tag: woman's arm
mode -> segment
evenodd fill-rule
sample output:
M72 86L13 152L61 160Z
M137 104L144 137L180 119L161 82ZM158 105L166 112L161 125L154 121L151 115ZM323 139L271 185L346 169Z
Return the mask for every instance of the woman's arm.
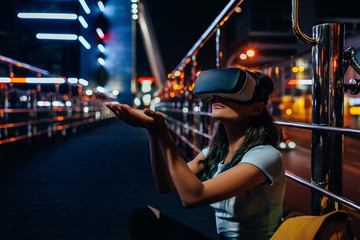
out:
M158 140L153 132L158 132L159 127L155 123L154 119L158 119L158 123L162 121L163 117L161 114L150 111L153 115L151 117L145 114L150 110L142 110L134 109L129 106L121 104L107 104L107 107L113 111L115 115L119 116L119 119L132 126L137 127L143 127L148 130L149 138L150 151L152 171L156 182L157 187L160 193L168 193L172 192L176 190L175 186L173 182L169 171L167 162L164 157L161 149ZM190 167L195 174L201 171L203 164L198 164L199 161L205 159L201 152L193 161L189 162ZM167 129L166 123L162 128Z
M153 174L154 177L156 182L157 187L160 193L169 193L175 191L176 189L168 169L167 163L163 155L158 141L150 131L149 134L149 139L150 149L151 163Z
M132 126L139 127L143 127L150 131L153 137L152 141L156 141L161 150L164 161L156 155L153 156L154 164L160 164L156 167L156 175L160 174L162 171L166 171L166 166L173 183L185 207L192 207L199 206L223 200L239 194L267 180L266 175L258 168L252 164L244 163L238 165L228 170L209 180L202 182L194 175L203 168L197 164L196 159L203 159L204 157L201 152L195 160L187 164L178 151L171 137L165 122L164 116L160 114L147 109L146 111L140 112L126 105L115 104L115 106L109 107L122 120ZM160 181L160 176L156 176L156 180Z
M228 170L209 180L202 182L199 180L189 166L183 159L177 150L175 145L172 140L168 130L159 131L157 138L159 140L162 151L167 160L170 174L182 201L185 207L194 207L216 202L235 196L264 182L268 179L267 178L263 171L251 164L247 163L240 164Z

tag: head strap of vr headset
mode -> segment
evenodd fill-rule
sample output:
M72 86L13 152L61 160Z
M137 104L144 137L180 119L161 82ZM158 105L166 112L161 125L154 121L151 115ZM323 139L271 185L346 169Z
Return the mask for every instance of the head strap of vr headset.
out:
M265 105L267 104L269 95L269 91L265 88L260 85L257 84L254 91L253 99L249 101L255 101L253 102L260 101L261 101L265 103Z

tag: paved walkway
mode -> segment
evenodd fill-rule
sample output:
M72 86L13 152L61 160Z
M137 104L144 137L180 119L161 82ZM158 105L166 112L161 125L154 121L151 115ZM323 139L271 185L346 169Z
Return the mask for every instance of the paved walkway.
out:
M29 240L78 239L125 240L129 239L127 231L127 217L131 210L139 206L150 205L158 208L169 215L189 224L212 237L216 236L213 212L208 206L189 210L182 207L180 200L176 194L162 195L158 193L151 173L147 135L145 130L129 127L114 119L109 122L73 136L56 140L21 156L2 156L0 163L0 240L20 239ZM14 151L22 152L21 148Z

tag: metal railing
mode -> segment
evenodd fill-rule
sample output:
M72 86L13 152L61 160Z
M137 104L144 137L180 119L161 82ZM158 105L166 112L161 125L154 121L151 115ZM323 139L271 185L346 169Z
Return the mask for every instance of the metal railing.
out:
M360 213L360 205L342 196L342 167L343 135L354 136L360 136L360 131L343 127L344 70L350 65L355 68L359 64L354 62L354 53L350 58L344 50L344 26L336 23L314 26L314 38L309 38L300 30L298 18L298 0L292 0L293 8L292 14L293 20L293 28L296 36L301 40L313 46L313 69L315 68L313 79L313 105L312 124L292 122L276 121L279 126L312 130L312 182L307 181L291 173L286 172L287 177L304 186L311 189L312 195L311 211L313 215L318 215L324 209L336 209L338 205L334 202L340 203ZM197 54L207 41L216 33L215 39L216 45L216 58L217 67L220 67L221 55L219 44L220 28L232 14L235 8L241 4L242 0L232 0L226 6L172 72L172 76L158 92L161 102L156 105L156 110L163 112L166 116L169 128L173 133L177 142L187 155L191 157L209 143L213 126L209 104L198 99L192 92L193 84L196 78ZM185 69L190 63L190 77L185 77L186 73ZM346 59L352 59L352 64L346 64ZM332 201L323 201L325 196ZM323 166L330 166L328 169ZM354 69L359 73L359 69Z
M11 143L44 135L51 138L57 135L65 135L79 131L83 127L113 117L110 110L103 105L105 99L111 101L106 95L98 93L93 89L93 94L90 96L83 94L83 86L79 83L70 82L65 78L56 74L53 74L43 69L0 55L0 62L2 66L8 68L9 76L0 76L0 145ZM28 79L37 81L35 83L27 83ZM24 77L24 74L31 77ZM16 73L18 69L20 73ZM22 77L14 77L18 75Z

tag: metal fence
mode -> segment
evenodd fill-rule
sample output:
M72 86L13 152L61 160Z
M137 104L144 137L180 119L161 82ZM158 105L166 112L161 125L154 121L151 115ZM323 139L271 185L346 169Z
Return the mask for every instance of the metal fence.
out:
M279 126L312 130L311 173L311 182L303 179L286 171L286 176L311 190L311 213L318 216L324 209L329 210L337 209L344 205L360 213L360 205L342 196L342 170L343 136L360 136L360 131L355 129L343 128L344 89L349 90L355 94L359 92L359 81L355 80L348 84L344 84L344 74L349 65L360 74L360 66L356 59L355 50L351 48L344 50L344 25L336 23L325 23L313 27L313 37L309 38L300 30L298 18L298 0L292 0L292 20L294 33L299 39L312 46L312 62L313 66L312 89L312 124L293 122L275 121ZM219 45L222 27L243 0L231 0L202 35L173 71L171 75L162 88L158 90L157 95L161 101L155 105L155 109L165 114L169 128L173 132L175 141L185 156L190 159L209 143L214 123L210 116L211 106L207 103L202 101L194 95L192 91L197 74L197 54L207 41L214 36L216 45L216 65L219 69L222 55Z
M4 144L9 144L27 139L30 140L37 136L44 136L48 138L52 138L58 135L65 135L76 132L84 127L109 118L113 117L110 111L103 105L104 101L109 101L114 100L104 94L88 87L87 90L92 92L86 95L84 87L88 84L86 80L82 79L68 79L39 68L30 65L4 56L0 56L0 62L2 69L8 70L8 76L0 76L0 146Z

